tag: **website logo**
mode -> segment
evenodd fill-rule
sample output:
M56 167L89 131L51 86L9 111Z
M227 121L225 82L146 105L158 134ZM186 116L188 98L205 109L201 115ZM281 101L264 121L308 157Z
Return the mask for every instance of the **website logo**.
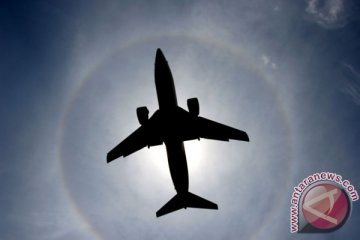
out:
M352 204L350 203L359 199L358 193L348 180L342 180L342 176L334 173L324 172L320 173L316 173L307 177L295 187L291 198L290 217L290 233L322 233L335 231L344 225L350 216Z

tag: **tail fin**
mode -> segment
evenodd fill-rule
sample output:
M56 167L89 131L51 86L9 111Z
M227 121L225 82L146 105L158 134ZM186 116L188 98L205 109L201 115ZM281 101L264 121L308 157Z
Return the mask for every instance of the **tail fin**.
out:
M156 212L156 216L159 217L163 215L167 214L180 209L189 207L194 208L216 209L218 209L218 205L198 196L189 192L185 192L187 193L179 193L176 195L161 208L161 209Z

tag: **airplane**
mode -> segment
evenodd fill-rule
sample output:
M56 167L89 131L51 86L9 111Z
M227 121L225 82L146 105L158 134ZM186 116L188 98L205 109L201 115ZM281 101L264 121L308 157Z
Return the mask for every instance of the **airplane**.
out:
M138 107L136 111L138 120L141 126L114 148L107 155L107 163L108 163L120 157L125 157L147 146L148 148L165 143L167 154L170 173L177 194L155 213L159 217L177 210L184 208L193 208L218 209L217 204L189 192L189 180L186 156L183 142L185 141L203 138L216 140L227 141L231 139L245 141L249 142L249 138L246 132L233 128L199 116L199 102L197 98L191 98L187 100L188 111L178 106L174 82L170 68L161 49L157 48L155 62L155 83L159 108L149 119L149 112L147 107Z

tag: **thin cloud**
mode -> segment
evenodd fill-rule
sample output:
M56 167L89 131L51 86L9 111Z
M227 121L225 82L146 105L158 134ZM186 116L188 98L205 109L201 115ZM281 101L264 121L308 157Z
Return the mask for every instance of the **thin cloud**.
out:
M346 63L342 63L342 65L345 71L347 76L346 79L348 83L344 89L344 92L350 96L356 104L360 106L360 73L351 65Z
M306 0L307 6L305 10L308 15L309 19L315 22L322 27L330 29L343 28L350 20L351 15L350 10L351 0L346 0L348 1L342 0Z
M263 62L264 66L267 66L272 68L273 69L277 69L277 64L272 61L269 56L268 56L264 54L261 57L261 61Z

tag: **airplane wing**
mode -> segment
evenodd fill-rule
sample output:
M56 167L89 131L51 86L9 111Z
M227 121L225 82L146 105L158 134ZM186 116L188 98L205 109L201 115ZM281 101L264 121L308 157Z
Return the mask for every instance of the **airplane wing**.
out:
M107 154L107 161L108 163L120 157L125 157L141 149L146 146L151 147L149 146L161 145L163 142L163 137L159 134L153 134L160 131L157 131L159 124L159 119L158 115L154 114L148 121L137 129L129 136L114 148Z
M161 114L156 112L148 121L136 130L107 154L107 161L108 163L120 157L125 157L141 149L146 146L151 147L149 146L161 145L164 141L164 135L169 134L168 130L173 128L172 136L185 141L199 138L203 138L216 140L227 141L231 139L245 141L249 141L249 138L246 132L216 122L205 118L191 115L190 113L180 108L177 111L174 115L177 123L172 126L173 122L169 122L161 117Z
M176 125L178 130L176 134L178 137L184 141L202 138L224 141L228 141L231 139L245 141L249 141L249 138L246 132L236 129L214 121L198 116L194 116L185 110L179 107L176 113L177 120L179 119Z
M147 145L145 139L145 131L143 126L141 126L123 141L110 151L107 155L107 161L108 163L120 157L125 157L139 150Z
M239 130L211 120L202 117L198 117L197 120L197 129L199 137L202 138L212 139L215 140L228 141L231 139L245 141L249 141L249 138L246 132Z

